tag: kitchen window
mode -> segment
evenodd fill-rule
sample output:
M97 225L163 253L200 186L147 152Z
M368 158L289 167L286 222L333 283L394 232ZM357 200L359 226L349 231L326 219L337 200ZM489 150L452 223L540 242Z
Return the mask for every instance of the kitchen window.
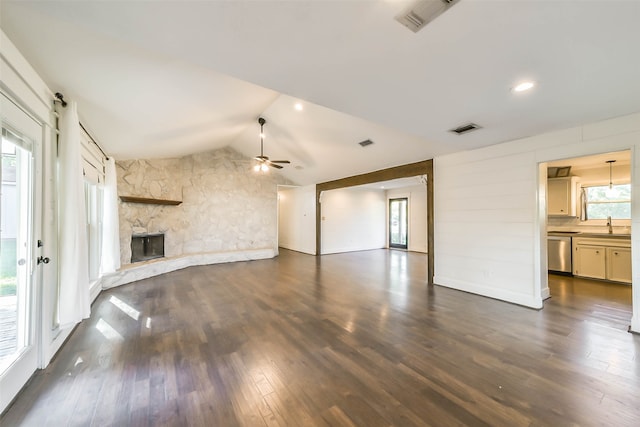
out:
M587 219L607 219L610 215L612 219L631 219L631 184L622 184L620 185L613 185L610 189L609 185L599 186L584 187L585 202L587 215Z

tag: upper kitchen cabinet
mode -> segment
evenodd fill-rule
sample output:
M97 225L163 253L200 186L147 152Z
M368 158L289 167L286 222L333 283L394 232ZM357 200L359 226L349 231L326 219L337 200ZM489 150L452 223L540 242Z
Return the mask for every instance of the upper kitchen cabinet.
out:
M552 178L548 179L547 194L548 199L547 206L548 215L555 216L565 216L574 217L578 216L577 211L578 177L573 176L564 178Z

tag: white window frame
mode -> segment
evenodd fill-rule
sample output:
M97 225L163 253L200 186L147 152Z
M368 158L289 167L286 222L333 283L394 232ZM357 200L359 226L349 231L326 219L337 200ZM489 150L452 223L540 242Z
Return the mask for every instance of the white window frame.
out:
M584 222L588 225L607 225L607 218L602 219L598 218L599 219L586 218L588 219ZM580 187L586 190L587 188L608 186L610 184L607 182L592 182L594 183L584 184ZM631 218L625 219L618 219L614 218L612 220L616 226L631 226ZM630 185L631 182L626 181L624 182L619 182L613 184L615 185ZM633 193L633 188L631 190ZM628 201L631 202L631 199Z

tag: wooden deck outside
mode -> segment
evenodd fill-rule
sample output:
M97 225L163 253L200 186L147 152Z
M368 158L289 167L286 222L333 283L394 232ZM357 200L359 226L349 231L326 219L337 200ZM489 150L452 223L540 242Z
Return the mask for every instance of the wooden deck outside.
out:
M17 313L16 296L0 296L0 366L2 366L3 359L15 352L17 343L16 330Z

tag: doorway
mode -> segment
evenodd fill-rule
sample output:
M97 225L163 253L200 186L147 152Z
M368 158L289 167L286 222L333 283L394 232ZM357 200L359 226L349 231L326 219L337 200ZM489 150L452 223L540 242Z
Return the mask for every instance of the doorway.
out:
M0 169L1 184L0 203L0 390L0 413L4 410L37 368L40 354L38 315L39 300L37 263L35 258L36 248L36 236L39 231L40 218L37 179L37 163L42 131L41 125L33 120L8 99L0 94L2 117L2 143Z
M624 308L631 311L632 302L631 209L632 204L631 179L631 150L626 150L565 159L547 163L547 202L546 217L548 250L548 287L550 296L562 298L568 294L600 301L604 305L624 303ZM564 241L569 249L560 257L556 241Z
M389 247L391 248L408 249L408 198L395 198L389 200Z

